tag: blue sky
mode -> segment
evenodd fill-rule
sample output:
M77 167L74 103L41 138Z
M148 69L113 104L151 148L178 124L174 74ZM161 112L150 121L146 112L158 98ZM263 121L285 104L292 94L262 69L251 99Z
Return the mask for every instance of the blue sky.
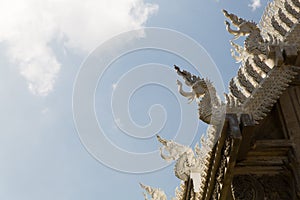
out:
M229 39L233 38L225 31L223 8L240 16L258 22L266 2L262 1L211 0L207 1L145 1L141 0L107 1L103 0L86 2L65 0L61 1L36 1L32 0L16 1L0 1L0 82L1 103L0 166L0 199L15 200L50 200L143 199L142 191L137 183L141 182L164 189L169 197L174 195L174 189L180 182L174 175L172 166L149 173L127 173L115 170L102 164L89 153L81 142L73 119L72 100L73 86L82 63L92 50L111 37L127 30L144 27L159 27L176 30L192 38L204 47L211 57L221 74L226 88L229 79L235 75L238 65L230 55ZM95 94L95 112L99 122L103 124L103 128L107 138L117 146L130 152L143 153L154 151L159 147L153 135L143 139L139 135L135 138L127 135L116 126L123 121L113 118L113 112L110 107L112 94L118 87L117 83L121 77L135 67L149 63L156 63L166 66L177 64L192 71L192 66L177 56L163 51L141 50L122 57L112 64L98 84ZM152 105L161 104L167 113L154 116L158 121L167 120L159 132L165 138L174 138L179 128L182 115L192 123L197 113L196 104L187 104L187 99L179 98L166 88L156 84L150 84L140 88L133 93L130 100L117 99L117 103L128 101L128 108L133 121L142 127L150 123L150 118L147 113ZM186 141L195 144L205 129L201 122L194 141ZM143 80L157 76L151 73L141 75L135 78ZM189 134L189 123L180 134ZM187 116L182 114L181 107L189 112ZM113 156L107 149L103 149L103 153ZM174 78L174 86L169 86L176 88L176 82ZM142 163L133 163L136 167ZM148 133L146 127L143 134ZM200 71L200 66L196 66Z

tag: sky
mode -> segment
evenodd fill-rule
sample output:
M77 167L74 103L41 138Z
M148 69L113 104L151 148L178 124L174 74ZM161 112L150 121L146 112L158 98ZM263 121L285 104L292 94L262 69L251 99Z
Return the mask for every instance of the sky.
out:
M237 1L233 0L180 1L152 0L100 0L96 1L62 0L58 1L16 0L6 1L0 0L0 89L1 97L0 172L0 199L13 200L54 200L143 199L142 190L139 186L139 182L163 189L169 198L174 196L174 191L181 181L174 176L173 164L164 162L157 152L159 145L155 138L155 134L193 146L205 131L206 126L197 119L197 107L195 103L188 104L187 99L180 96L176 90L177 75L171 67L176 64L199 75L208 76L226 90L229 81L235 74L239 66L230 55L230 47L229 40L233 38L225 31L224 18L221 10L225 9L247 19L258 22L267 2L256 0ZM140 29L144 27L156 27L154 34L159 33L155 39L151 39L151 31ZM119 47L133 50L119 55ZM91 111L95 119L85 118L87 111ZM106 60L110 63L106 69L100 64ZM196 66L188 58L199 58ZM194 43L200 44L200 48L191 48ZM182 43L176 40L177 36L184 39ZM136 48L145 43L147 48ZM126 35L126 31L137 30ZM117 150L128 154L117 154ZM113 60L107 60L113 55ZM92 125L93 120L98 123ZM112 144L113 148L105 144Z

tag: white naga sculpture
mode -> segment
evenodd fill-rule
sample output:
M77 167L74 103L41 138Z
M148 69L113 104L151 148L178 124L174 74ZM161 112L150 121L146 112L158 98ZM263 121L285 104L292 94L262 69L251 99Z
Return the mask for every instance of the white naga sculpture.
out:
M165 160L170 161L174 160L176 162L174 170L176 177L186 182L190 176L191 172L197 171L201 171L205 173L205 168L207 163L207 159L210 152L215 142L216 137L215 130L213 126L209 126L207 133L208 133L207 137L202 136L201 141L201 147L196 143L195 150L195 154L192 148L177 143L172 140L168 140L164 139L157 135L157 139L162 145L161 149L160 147L161 157Z
M225 104L222 104L216 92L215 88L210 80L201 78L192 74L191 73L184 70L181 71L179 67L175 65L174 66L174 67L178 74L185 80L185 84L191 88L191 91L187 92L182 89L182 85L181 81L177 80L178 88L179 93L185 97L187 97L190 104L195 98L197 102L199 109L199 119L208 124L212 124L216 125L218 123L218 119L215 118L220 114L216 113L222 111L222 106Z
M168 140L164 139L157 135L158 140L163 146L160 148L161 156L164 160L170 161L174 160L177 161L174 169L176 177L180 179L185 181L188 180L189 175L191 170L196 167L197 160L196 159L193 150L189 147L179 144L171 140Z
M153 188L149 186L143 185L145 184L140 183L140 186L145 190L144 195L145 200L148 200L148 197L146 196L150 195L151 196L151 200L167 200L167 197L165 193L161 189L157 188Z
M226 102L221 102L211 81L192 74L175 66L177 73L183 78L185 83L192 90L188 91L184 91L182 82L177 80L178 90L181 95L188 98L189 103L196 99L199 109L199 119L208 124L209 124L206 135L201 137L201 146L196 145L193 152L192 148L179 144L171 140L167 140L157 136L158 140L162 145L160 149L161 157L166 160L176 162L174 170L176 176L184 182L192 178L194 190L197 182L197 195L202 194L194 199L202 199L203 190L207 176L209 163L212 161L211 152L218 139L221 120L225 113L235 113L239 119L240 114L245 113L249 114L256 123L266 116L278 99L280 95L288 86L296 74L293 69L294 60L300 50L300 41L299 37L300 29L300 5L299 1L293 0L275 0L271 3L269 3L259 25L252 21L248 21L228 12L223 10L224 14L237 29L232 29L229 21L225 21L226 29L235 37L231 40L235 40L242 36L246 37L243 47L231 41L232 48L231 53L234 59L241 64L237 74L229 83L230 92L225 94ZM152 198L152 200L166 200L167 198L165 194L162 190L149 187L140 184ZM180 189L176 190L176 199L186 199L184 195L186 189L182 183ZM194 178L198 180L194 182Z
M236 61L238 63L245 60L250 54L246 51L244 47L240 46L232 41L230 41L231 46L235 49L231 49L231 54L232 56Z
M242 63L236 77L231 80L229 85L230 89L230 93L225 95L227 102L227 112L231 112L239 114L244 113L250 114L256 122L262 119L270 109L277 99L279 94L285 89L295 74L292 68L288 66L287 62L284 67L283 63L289 57L296 55L300 45L293 39L295 35L299 34L293 25L292 20L290 26L290 30L283 28L274 16L270 18L268 10L278 11L278 18L283 19L282 11L286 9L291 9L285 12L293 13L291 7L286 7L287 3L283 3L283 1L278 0L268 5L267 12L263 17L263 22L259 23L264 30L259 28L255 22L245 20L223 10L224 14L238 30L231 29L229 21L225 21L226 27L229 33L234 35L234 40L242 36L246 36L244 43L244 48L230 41L235 51L231 50L233 56L237 61ZM297 19L300 15L295 13Z
M231 21L234 26L236 26L237 30L235 30L231 29L229 21L225 21L227 31L233 35L234 35L234 40L239 38L241 36L247 36L244 43L244 48L248 53L252 53L257 55L261 54L266 55L267 53L267 41L265 41L261 35L261 32L256 23L252 21L248 21L238 17L237 16L233 14L229 14L226 10L223 10L224 15Z

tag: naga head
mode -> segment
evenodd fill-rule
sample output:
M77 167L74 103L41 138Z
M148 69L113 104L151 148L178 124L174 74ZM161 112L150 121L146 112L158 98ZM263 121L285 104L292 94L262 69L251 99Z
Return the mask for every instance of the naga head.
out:
M158 134L157 137L158 141L162 144L162 147L160 147L160 154L163 159L167 161L177 160L180 156L186 152L190 152L191 150L192 149L184 145L182 145L173 141L174 140L168 140L161 138Z
M197 76L191 74L191 73L184 70L181 71L180 68L175 65L175 69L179 75L183 77L187 86L191 87L191 91L187 92L182 89L182 84L181 82L177 80L178 88L179 92L182 96L187 97L190 101L191 103L195 98L197 102L199 109L199 119L208 124L212 123L212 116L215 111L220 105L220 101L215 88L210 80L201 78Z
M192 87L195 83L196 82L201 78L197 77L199 76L193 75L189 72L185 70L183 70L181 71L179 67L175 65L174 66L175 71L176 69L177 74L181 76L185 80L185 84L188 86Z
M241 18L240 18L234 14L230 13L224 9L223 10L222 9L223 13L226 18L230 19L230 20L232 23L233 24L236 26L238 26L242 23L246 21L247 20L245 20ZM228 23L227 20L226 22Z
M184 70L181 71L179 67L175 65L174 65L178 75L182 76L185 81L185 84L190 87L191 87L191 91L187 92L182 89L182 84L178 79L177 82L178 88L181 95L188 98L190 104L194 99L197 99L203 97L208 91L207 80L204 80L204 79L197 76L191 74L191 73Z
M157 139L162 145L166 146L168 142L167 140L162 138L158 135L156 135Z
M234 26L236 26L237 30L235 30L231 29L230 24L228 21L225 21L225 23L227 31L235 36L234 39L238 39L241 36L245 36L250 34L253 32L258 32L260 31L256 23L252 21L248 21L242 18L240 18L234 14L229 13L225 10L223 10L224 16L229 19Z

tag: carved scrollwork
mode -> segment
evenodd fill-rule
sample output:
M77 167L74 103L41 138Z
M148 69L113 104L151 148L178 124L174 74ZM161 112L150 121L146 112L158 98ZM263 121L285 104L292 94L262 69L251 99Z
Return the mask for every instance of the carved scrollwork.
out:
M290 178L289 176L279 175L243 175L235 176L232 183L232 189L235 200L287 200L294 199L293 194Z
M232 141L232 137L230 136L229 135L225 141L224 154L223 152L224 156L228 157L230 153L231 149Z
M219 199L220 191L221 191L225 175L226 175L226 169L228 166L228 158L230 154L232 142L233 141L231 136L228 136L225 141L224 145L222 149L222 155L223 155L220 161L220 164L216 174L214 190L213 192L212 199L215 200Z
M292 6L292 5L289 4L288 1L285 1L284 6L287 11L297 19L299 19L300 17L300 13L295 10Z
M285 36L287 32L279 23L275 18L274 15L271 19L272 26L274 27L274 28L280 35Z
M290 178L289 180L289 176L279 175L272 176L266 175L262 176L257 178L260 183L260 184L264 186L264 198L267 199L278 200L282 200L295 199L293 198L293 194Z
M249 175L242 175L238 176L235 176L232 182L232 189L233 195L235 200L264 200L264 196L263 189L262 185L253 177Z
M279 13L279 17L290 29L294 24L284 13L281 8L280 8L278 12Z
M231 93L237 98L240 103L243 103L247 98L241 91L237 86L234 80L235 79L231 79L230 84L229 82L230 87L229 85Z
M245 76L242 72L241 68L238 72L238 79L241 85L245 87L246 90L250 93L252 93L253 92L255 88L252 84Z
M271 69L266 63L261 60L258 56L254 56L253 60L254 62L257 66L258 67L265 73L267 74Z
M255 70L253 68L248 60L247 60L245 64L245 68L247 73L258 83L260 83L263 79L259 73Z
M152 197L151 198L151 200L167 200L167 197L164 191L159 188L153 188L149 186L145 185L141 183L140 182L140 186L143 190L144 189L145 193L144 191L144 196L145 200L148 200L148 196Z
M300 1L298 0L291 0L294 5L300 9Z

